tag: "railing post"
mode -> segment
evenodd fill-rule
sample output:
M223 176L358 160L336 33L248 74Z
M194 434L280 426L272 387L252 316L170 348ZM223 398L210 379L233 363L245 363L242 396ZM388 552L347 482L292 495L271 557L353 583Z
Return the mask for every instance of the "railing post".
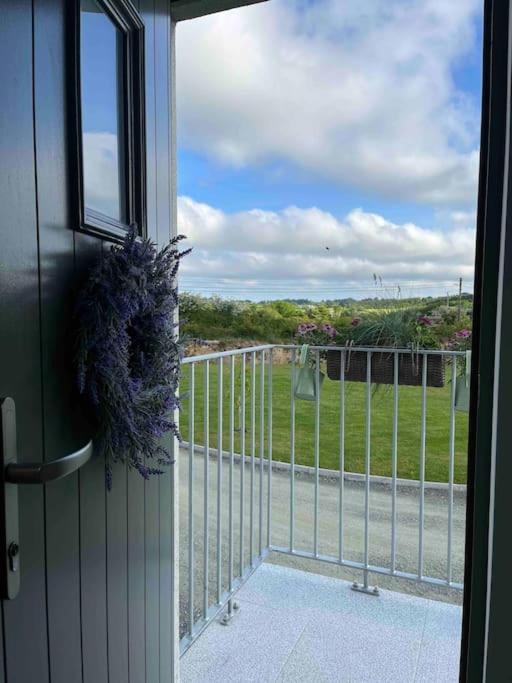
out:
M240 368L241 382L240 413L240 540L240 557L239 571L240 577L243 573L244 567L244 550L245 522L245 455L246 441L245 437L246 423L246 403L245 399L246 365L246 354L244 353L241 358L241 370Z
M289 544L290 553L294 551L294 526L295 504L295 397L296 351L294 347L291 352L291 393L290 424L290 513Z
M272 451L273 445L272 440L273 418L272 409L273 387L273 354L271 348L269 352L268 371L268 397L267 401L268 417L268 480L267 503L267 546L271 547L272 525Z
M425 478L426 456L426 426L427 404L427 374L428 356L423 353L422 378L422 399L421 422L420 468L419 476L420 484L419 515L419 539L418 562L418 579L421 580L423 576L424 566L424 526L425 504Z
M318 537L319 515L319 479L320 457L320 353L317 349L315 353L315 379L316 387L315 410L314 456L314 524L313 547L314 556L318 558Z
M228 504L229 534L229 554L228 577L228 583L229 591L231 592L233 585L234 559L234 522L233 515L234 481L234 431L235 377L235 357L231 355L230 362L230 390L229 394L230 398L229 423L229 496Z
M453 520L454 467L455 461L455 426L456 428L455 415L456 385L457 377L457 358L454 354L451 359L452 370L451 377L450 412L449 460L449 472L448 479L449 483L448 502L448 528L447 551L447 582L451 585L452 579L452 564Z
M251 390L250 394L251 428L250 483L250 538L249 542L250 554L250 563L253 564L254 558L254 510L255 506L254 495L255 469L255 440L256 418L255 403L256 405L256 389L255 385L256 375L256 353L252 351L251 358Z
M345 362L346 362L344 350L340 351L340 382L339 393L340 415L339 446L339 550L338 557L340 565L343 564L344 554L344 503L345 491L344 487L345 461Z
M217 603L221 603L222 585L222 482L223 437L223 359L221 356L218 361L218 366L217 407L218 415L217 428L218 432L217 465Z
M209 360L205 361L204 382L204 440L205 444L204 451L204 492L203 490L204 498L203 504L204 508L203 551L204 589L203 594L203 619L207 618L209 603L209 519L208 515L209 511Z
M233 565L234 561L233 536L233 506L234 490L233 486L234 450L234 413L235 395L235 358L232 354L230 358L230 383L229 432L229 446L230 450L229 463L229 499L228 504L229 510L228 514L229 518L229 537L228 541L229 547L228 574L229 594L231 595L233 590ZM231 596L227 601L226 611L219 621L223 625L228 625L235 614L240 609L239 604Z
M188 515L188 584L189 594L188 598L189 608L189 619L188 630L190 635L193 635L195 621L194 616L194 588L195 574L194 533L194 480L195 416L195 364L191 364L190 368L189 405L189 448Z
M391 528L391 572L394 573L396 569L396 532L397 510L396 502L397 492L397 470L398 448L398 392L399 370L399 352L394 352L394 371L393 394L393 420L392 443L392 495Z
M264 472L265 436L265 351L262 351L260 355L260 433L259 456L260 460L259 465L259 523L258 544L259 556L261 557L263 550L263 488L264 480L263 476Z
M378 596L379 592L377 586L371 588L368 583L369 563L369 520L370 486L371 450L371 401L372 379L372 351L367 351L366 386L366 411L365 415L366 419L365 472L365 509L364 532L364 558L363 581L362 585L357 582L353 583L352 588L353 590L366 593L371 595Z

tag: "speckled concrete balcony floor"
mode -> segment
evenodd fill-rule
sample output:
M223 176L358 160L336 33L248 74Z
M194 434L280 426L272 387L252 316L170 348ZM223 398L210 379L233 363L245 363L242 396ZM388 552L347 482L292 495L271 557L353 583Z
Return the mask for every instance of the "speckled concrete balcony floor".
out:
M185 654L181 661L181 679L184 683L213 682L280 681L376 683L456 682L458 678L462 612L459 606L384 590L376 597L354 592L346 581L264 563L240 590L236 598L241 608L228 626L212 623Z

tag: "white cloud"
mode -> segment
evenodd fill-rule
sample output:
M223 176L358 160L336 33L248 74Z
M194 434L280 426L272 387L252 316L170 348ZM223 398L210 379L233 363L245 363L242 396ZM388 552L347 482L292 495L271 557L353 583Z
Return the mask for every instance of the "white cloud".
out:
M396 224L379 215L355 209L342 220L317 208L303 209L290 207L278 212L256 210L229 214L187 197L180 197L178 201L179 230L186 235L194 251L183 263L182 274L189 283L198 278L211 278L218 283L260 283L271 280L310 282L312 287L333 283L369 283L374 272L383 277L387 282L414 281L425 284L442 283L463 277L468 283L473 277L475 230L470 215L464 224L460 215L458 225L447 231L426 229L412 223Z
M435 204L475 204L478 163L478 105L453 85L452 70L474 45L474 19L480 10L481 0L371 0L343 2L339 0L274 0L270 2L181 24L178 30L178 126L182 145L206 153L223 162L240 167L272 161L285 161L316 175L396 197Z
M117 135L109 132L85 132L83 138L84 174L85 198L86 206L114 218L120 218L119 199L119 177L118 142Z

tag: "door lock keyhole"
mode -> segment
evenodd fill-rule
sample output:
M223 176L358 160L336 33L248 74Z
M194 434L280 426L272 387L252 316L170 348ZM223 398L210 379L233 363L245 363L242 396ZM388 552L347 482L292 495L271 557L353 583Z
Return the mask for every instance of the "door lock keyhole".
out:
M9 565L11 571L16 572L19 570L19 546L16 542L11 542L8 548Z

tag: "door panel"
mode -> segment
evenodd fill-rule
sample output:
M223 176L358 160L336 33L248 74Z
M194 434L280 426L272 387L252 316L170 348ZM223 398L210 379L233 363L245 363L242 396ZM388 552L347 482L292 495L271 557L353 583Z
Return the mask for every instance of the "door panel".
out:
M127 575L128 569L127 557L128 549L127 522L127 481L126 472L122 472L120 466L114 469L112 488L106 497L107 549L107 592L109 681L129 681L128 664L128 579ZM104 244L104 250L108 245Z
M17 430L19 461L43 459L43 435L38 284L38 259L32 88L32 0L11 2L3 1L0 10L0 80L5 101L0 110L1 173L0 178L1 233L0 304L0 395L16 396L18 423ZM3 603L3 620L5 647L5 669L9 682L48 681L48 652L44 560L44 492L42 488L25 488L19 492L20 510L20 544L23 560L21 571L23 590L16 601ZM30 643L30 657L26 650L26 642Z
M54 460L78 448L90 438L90 429L80 414L73 371L72 322L73 299L90 267L111 245L77 231L70 191L77 180L70 177L70 125L67 106L69 91L69 0L0 0L0 76L5 100L0 110L0 290L0 396L12 396L16 402L19 461ZM0 681L19 682L153 683L173 680L171 635L173 559L171 474L147 483L121 465L115 466L112 492L105 493L104 463L96 457L78 472L52 484L19 487L21 588L17 599L3 602L0 626ZM172 35L166 0L140 0L138 4L146 25L147 185L149 235L162 244L171 234L170 40Z
M129 470L128 475L127 492L129 503L127 510L128 518L128 608L128 649L130 681L133 683L146 680L145 672L145 555L144 534L145 530L144 513L144 480L135 472Z
M65 0L35 0L33 4L34 97L35 146L39 249L41 344L42 406L44 423L44 459L49 461L80 448L88 439L79 432L69 410L75 392L69 369L72 364L72 348L69 344L74 285L74 248L73 231L69 229L70 217L68 194L66 146L66 86L64 70L61 65L65 62ZM80 570L78 473L47 485L44 491L46 538L46 572L50 676L52 682L59 683L80 680L82 669L80 618ZM67 652L65 657L58 656L61 651Z
M105 473L102 461L94 458L89 464L79 472L80 486L81 610L83 677L84 683L107 683L108 679L107 631L106 552L106 498L104 490ZM81 233L75 233L74 238L76 276L77 282L81 281L92 263L102 256L102 243L97 239Z

